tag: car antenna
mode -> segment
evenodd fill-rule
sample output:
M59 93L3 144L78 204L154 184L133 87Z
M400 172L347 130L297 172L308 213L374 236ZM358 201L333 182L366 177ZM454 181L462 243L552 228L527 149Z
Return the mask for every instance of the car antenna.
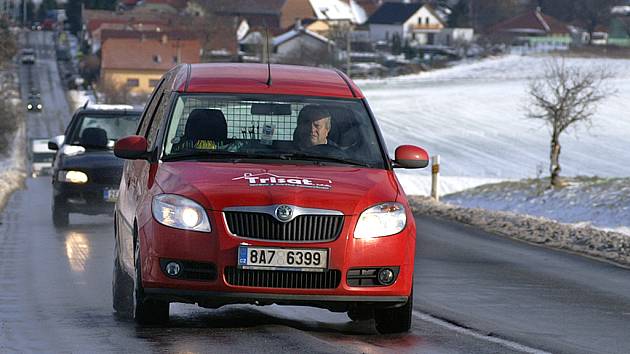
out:
M266 37L265 35L266 41L266 48L267 58L266 56L268 71L268 78L266 83L268 87L271 87L272 82L271 73L270 57L269 46L269 33L268 28L265 24L265 29Z
M87 99L83 107L83 109L86 109L89 103L89 99Z

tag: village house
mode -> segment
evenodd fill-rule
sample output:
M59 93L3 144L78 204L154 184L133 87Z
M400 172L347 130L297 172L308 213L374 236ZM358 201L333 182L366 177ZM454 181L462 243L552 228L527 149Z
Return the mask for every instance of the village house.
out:
M535 50L566 50L573 41L573 35L569 26L565 23L551 16L545 14L538 8L501 22L491 27L488 34L494 41L509 44L515 47L524 47L531 48Z
M626 15L614 16L610 23L607 34L607 44L617 46L630 47L630 16Z
M459 41L472 42L474 33L471 28L447 28L446 22L430 5L421 3L402 3L386 2L375 11L368 19L369 31L372 42L380 42L391 43L396 36L401 42L405 42L414 47L425 46L449 46Z
M278 63L308 65L312 66L331 65L334 58L334 42L320 35L305 28L298 22L293 29L273 38L272 44L273 52L272 57L274 62Z
M127 29L137 31L152 31L169 30L170 17L164 16L157 16L145 13L138 13L131 11L118 11L94 10L82 9L82 30L80 36L81 41L91 49L91 53L97 53L101 48L102 39L100 34L104 30L118 30Z
M160 32L105 30L101 33L102 47L101 70L100 81L128 87L131 93L140 94L150 93L158 83L163 74L173 67L181 63L200 63L201 44L195 33L189 32Z

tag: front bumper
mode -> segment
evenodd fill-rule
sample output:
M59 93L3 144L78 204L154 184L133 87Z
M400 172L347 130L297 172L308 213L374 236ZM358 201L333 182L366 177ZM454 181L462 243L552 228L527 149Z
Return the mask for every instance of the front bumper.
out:
M240 238L229 233L219 212L209 212L213 229L211 233L207 233L179 230L161 225L152 219L139 228L141 247L143 283L147 296L175 302L197 303L202 306L213 308L233 303L304 305L321 307L335 310L344 311L359 304L377 307L396 307L406 303L412 287L415 246L415 226L412 222L399 234L386 237L367 239L355 239L352 235L356 220L356 216L346 216L340 236L335 241L314 243L273 242ZM303 248L324 248L329 250L328 270L338 271L340 278L338 285L332 288L302 288L298 285L289 287L242 286L230 284L227 273L237 268L238 248L241 244L264 247ZM399 269L395 283L385 286L350 286L348 282L348 272L353 269L371 267L395 267ZM211 264L216 273L206 280L173 278L166 275L164 268L165 259Z
M53 194L54 200L58 207L62 207L69 212L91 215L106 214L113 215L115 200L106 201L104 196L106 190L118 190L119 185L104 185L91 183L81 184L77 184L53 181Z
M373 309L382 308L390 308L402 306L407 303L409 296L360 296L312 295L278 294L269 294L245 292L240 293L236 292L231 293L207 291L196 291L162 288L149 288L145 290L145 295L149 298L186 303L196 303L203 307L214 308L230 304L272 305L270 304L286 305L309 306L323 308L341 312L347 311L349 308L361 306L369 307Z

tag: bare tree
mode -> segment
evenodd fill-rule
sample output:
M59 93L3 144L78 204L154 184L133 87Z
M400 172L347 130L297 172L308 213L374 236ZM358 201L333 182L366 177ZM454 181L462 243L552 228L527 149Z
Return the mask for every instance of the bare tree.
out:
M568 128L582 124L591 125L598 103L616 92L604 83L612 77L611 73L602 68L588 69L566 65L563 59L554 58L547 63L544 77L532 80L529 85L528 92L531 100L527 115L529 118L543 120L550 129L551 136L550 157L550 178L551 187L562 187L560 176L561 169L559 159L561 150L560 137Z
M99 94L99 98L102 102L108 104L129 104L131 100L131 91L129 87L124 84L120 84L111 80L103 79L96 84L95 87L96 92Z

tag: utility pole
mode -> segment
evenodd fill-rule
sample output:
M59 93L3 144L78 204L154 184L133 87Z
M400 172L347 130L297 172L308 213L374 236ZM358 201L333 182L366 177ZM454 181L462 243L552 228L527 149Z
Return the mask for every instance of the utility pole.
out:
M23 2L23 26L25 26L26 28L27 22L27 3L26 1L28 0L22 0Z
M348 77L351 77L351 27L352 29L351 24L350 24L347 31L346 32L346 40L347 64L346 62L347 68L347 73Z

